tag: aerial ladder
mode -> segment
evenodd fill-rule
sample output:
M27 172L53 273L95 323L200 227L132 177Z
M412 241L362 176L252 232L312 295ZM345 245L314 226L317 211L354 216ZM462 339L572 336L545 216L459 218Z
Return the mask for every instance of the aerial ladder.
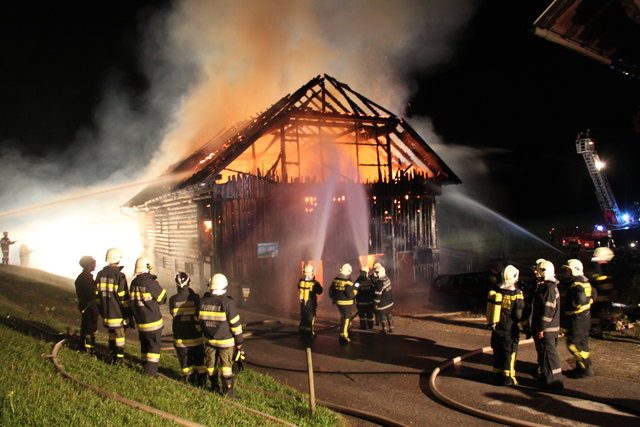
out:
M576 144L577 153L582 155L594 185L596 197L604 216L606 226L617 225L622 217L608 180L603 170L605 164L600 159L595 149L595 142L591 135L590 129L585 132L582 132L577 135Z

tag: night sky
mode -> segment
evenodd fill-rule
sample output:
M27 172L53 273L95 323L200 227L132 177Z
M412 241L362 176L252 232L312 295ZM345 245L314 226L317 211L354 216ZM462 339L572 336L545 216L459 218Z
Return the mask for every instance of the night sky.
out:
M640 168L636 165L640 149L640 134L633 121L640 108L640 82L531 34L532 23L550 2L480 1L472 20L458 36L456 47L448 61L435 68L402 71L414 84L407 114L410 123L412 117L428 116L445 143L474 147L482 150L489 165L488 182L502 188L498 197L487 197L485 202L508 217L525 220L537 216L598 210L591 182L581 157L575 153L574 140L578 132L591 128L600 155L610 166L608 175L621 208L640 198ZM148 83L136 60L141 32L140 24L159 7L169 7L169 2L116 0L101 3L98 10L92 2L45 2L35 7L18 2L0 16L0 46L3 58L0 73L0 145L18 146L25 154L36 158L65 147L76 138L78 130L94 126L94 111L107 86L125 87L130 93L144 96Z

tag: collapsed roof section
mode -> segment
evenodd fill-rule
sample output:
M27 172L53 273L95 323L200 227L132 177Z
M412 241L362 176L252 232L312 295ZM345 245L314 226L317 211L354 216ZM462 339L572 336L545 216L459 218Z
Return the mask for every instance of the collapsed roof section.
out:
M137 207L179 191L200 191L217 182L223 182L237 175L248 175L275 182L312 182L321 183L330 180L365 183L392 181L408 174L419 176L437 185L458 184L462 182L417 133L402 119L333 78L325 74L314 78L295 92L284 97L255 118L241 122L217 135L188 157L169 168L162 177L179 176L179 181L166 181L148 186L126 203L124 207Z

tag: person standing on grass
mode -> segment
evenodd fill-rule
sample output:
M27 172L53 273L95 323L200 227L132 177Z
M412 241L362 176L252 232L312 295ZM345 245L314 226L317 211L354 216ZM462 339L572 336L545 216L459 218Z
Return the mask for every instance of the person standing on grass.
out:
M81 314L81 325L80 332L83 342L83 348L88 354L93 355L95 351L95 334L97 330L98 315L99 315L96 297L96 287L93 275L96 265L96 260L90 256L84 256L80 259L79 263L83 270L77 277L75 281L75 288L78 301L78 308Z
M131 303L131 311L135 319L141 347L141 357L143 361L144 373L153 378L157 375L160 353L163 324L163 320L159 305L166 303L166 293L157 280L157 276L151 274L152 266L146 258L137 258L134 273L136 277L132 281L130 289Z
M199 320L205 344L205 363L211 384L211 390L233 398L235 397L234 386L233 360L235 351L242 355L243 332L237 307L233 299L226 294L228 281L225 275L218 273L212 276L209 285L210 291L205 293L201 299L196 315ZM222 390L218 381L218 366L221 373Z
M196 316L196 312L201 298L190 287L190 276L184 272L178 272L175 277L177 293L169 299L169 306L173 321L173 334L174 346L185 382L204 387L206 383L207 372L204 362L204 351L201 327Z
M103 319L103 324L108 330L108 338L110 353L108 363L117 364L122 362L124 357L125 339L124 327L131 326L130 299L127 280L122 271L123 266L119 266L122 256L121 251L117 248L112 248L107 251L105 260L108 264L96 276L96 295L99 312Z

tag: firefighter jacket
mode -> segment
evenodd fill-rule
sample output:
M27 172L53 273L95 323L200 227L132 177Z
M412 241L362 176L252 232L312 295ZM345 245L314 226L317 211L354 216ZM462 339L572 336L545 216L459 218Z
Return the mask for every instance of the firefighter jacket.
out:
M594 302L602 303L604 305L612 303L616 295L616 291L613 276L608 273L606 266L603 271L602 265L596 264L596 271L591 281L592 285L595 289L597 294L594 299Z
M130 298L125 275L121 271L123 266L107 265L104 269L97 273L95 281L96 285L96 296L99 312L103 319L104 326L109 329L120 328L124 326L123 321L130 318Z
M242 327L240 321L240 317L236 305L232 298L226 295L217 295L207 292L201 299L196 315L199 320L203 335L204 342L211 346L219 348L227 348L241 345L244 341Z
M392 296L391 287L391 281L389 277L385 276L378 279L375 283L375 294L374 301L375 309L379 311L390 309L394 304Z
M159 283L156 276L149 273L142 273L135 277L130 286L131 310L136 322L136 326L139 332L150 332L158 330L163 327L163 319L160 310L160 304L166 303L166 292Z
M10 244L11 245L17 242L13 241L12 241L7 237L4 237L0 238L0 246L2 250L2 252L8 252L10 248Z
M312 305L316 306L317 302L317 295L322 294L323 288L319 282L313 277L309 278L310 277L302 276L298 283L299 297L299 301L305 304L311 301Z
M493 330L498 333L506 335L510 335L517 338L519 335L519 323L522 319L525 305L523 293L519 288L510 289L506 287L499 287L490 291L488 296L487 313L487 318L490 324L494 325Z
M175 347L196 347L202 344L202 335L200 325L196 316L196 312L201 298L190 288L186 286L178 289L177 293L169 299L169 306L171 314L173 317L173 334Z
M84 271L78 275L75 281L75 288L78 301L78 308L81 312L91 306L96 306L96 284L91 272Z
M556 283L552 281L544 281L539 283L533 298L533 302L531 324L531 329L534 333L539 332L544 332L545 336L552 338L558 336L560 328L560 298L558 289Z
M592 288L588 280L585 276L581 275L579 276L573 276L569 282L567 292L566 298L563 304L565 309L565 314L569 316L587 312L589 312L591 305L594 302Z
M356 303L359 306L371 306L373 303L375 295L375 288L373 283L366 275L359 277L354 285L357 288Z
M354 304L354 299L357 294L357 290L347 276L339 274L333 279L330 289L329 294L334 304L344 306L349 306Z

